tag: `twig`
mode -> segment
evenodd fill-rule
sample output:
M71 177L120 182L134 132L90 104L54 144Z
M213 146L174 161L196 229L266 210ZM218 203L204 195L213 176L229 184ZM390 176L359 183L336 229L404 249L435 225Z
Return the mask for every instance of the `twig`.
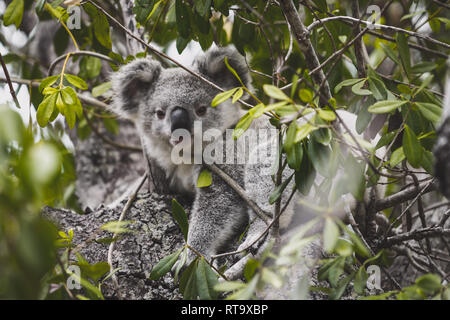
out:
M109 62L113 63L117 65L119 63L107 56L95 52L87 51L73 51L75 52L70 52L60 56L55 59L51 64L48 71L48 76L51 76L53 73L53 71L57 64L64 60L69 56L92 56Z
M334 16L332 17L325 18L320 21L315 21L307 27L308 31L309 31L318 26L319 24L328 22L329 21L343 20L350 21L354 23L360 23L377 28L383 29L391 31L404 33L414 37L423 39L432 43L448 49L450 49L450 45L423 34L416 32L411 31L397 27L387 25L377 24L363 20L348 16Z
M292 0L281 0L280 5L287 22L291 25L292 31L297 42L305 55L307 65L310 70L316 70L316 72L309 72L313 77L314 81L318 84L324 83L321 91L323 95L320 98L322 104L326 104L332 96L328 82L322 69L320 66L320 62L313 46L309 38L309 31L302 22L294 5Z
M141 152L143 151L141 147L129 145L125 145L120 143L118 143L110 139L101 133L100 132L96 126L91 122L87 114L85 109L83 109L83 113L85 118L88 125L98 137L102 139L105 142L115 147L132 151L133 152Z
M18 100L14 89L12 85L11 79L7 68L5 62L4 62L2 54L0 52L0 62L2 66L6 79L6 81L9 87L10 91L10 93L17 108L19 109L21 108Z
M423 228L397 235L388 237L385 240L382 247L390 247L397 244L410 240L419 240L427 238L437 237L444 236L450 236L450 229L445 229L441 227L429 227L427 228Z

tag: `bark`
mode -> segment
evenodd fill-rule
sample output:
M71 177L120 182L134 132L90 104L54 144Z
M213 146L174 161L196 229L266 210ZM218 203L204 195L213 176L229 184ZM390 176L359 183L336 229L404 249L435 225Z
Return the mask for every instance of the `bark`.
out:
M138 196L134 204L127 213L125 220L131 220L135 222L129 227L134 233L123 234L117 242L113 255L114 268L121 268L116 274L120 288L120 294L123 299L181 299L180 294L171 275L169 273L158 281L148 280L152 267L164 257L181 247L183 243L183 236L172 218L170 207L172 196L145 193ZM70 229L74 229L74 246L84 242L95 233L100 226L109 221L117 220L126 201L125 199L114 209L103 207L88 214L81 215L69 210L44 208L44 215L58 225L61 229L66 231ZM104 244L94 241L103 238L113 237L111 233L102 231L95 235L95 240L87 242L79 251L88 262L92 264L107 260L109 244ZM118 298L117 290L109 277L102 286L102 291L106 299L114 299Z
M448 198L450 197L450 75L446 82L446 95L444 103L444 110L443 119L440 126L438 130L438 138L434 150L434 154L436 159L435 166L435 174L439 181L439 186L442 193Z

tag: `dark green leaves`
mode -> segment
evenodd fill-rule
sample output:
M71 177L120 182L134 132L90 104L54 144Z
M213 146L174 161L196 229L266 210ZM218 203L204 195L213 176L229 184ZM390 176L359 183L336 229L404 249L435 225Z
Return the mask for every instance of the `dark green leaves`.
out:
M421 164L422 158L422 148L417 137L413 131L406 125L405 126L403 138L403 150L406 157L409 163L415 168L419 168Z
M172 214L175 220L178 224L184 236L184 238L187 242L188 228L188 222L187 215L185 211L181 205L174 199L172 199Z
M190 37L191 28L191 24L189 18L190 13L189 12L189 8L185 2L184 0L176 0L175 4L176 16L176 20L177 28L179 35L186 39Z
M380 101L376 103L368 108L368 111L372 113L379 114L389 113L410 102L408 101L388 100L383 100L385 101Z
M201 300L212 300L218 298L218 293L214 289L218 282L218 278L215 272L211 268L210 266L203 257L199 259L196 272L196 284L198 295Z
M417 105L421 114L427 119L432 122L436 124L440 119L442 115L442 108L432 103L416 102L415 105Z
M140 23L140 24L144 24L146 21L148 17L153 10L156 2L158 2L155 0L138 0L134 1L133 11L136 15L136 21Z
M168 272L169 272L177 260L179 256L182 251L182 249L179 250L163 258L158 264L154 266L152 270L149 278L152 280L157 280L163 276Z
M399 33L398 32L396 42L397 40L397 46L403 68L408 77L410 77L409 76L411 72L411 56L408 44L408 41L406 37L403 33Z
M90 3L84 3L84 8L90 17L91 19L95 37L101 45L108 49L112 49L112 44L111 40L110 29L107 17Z

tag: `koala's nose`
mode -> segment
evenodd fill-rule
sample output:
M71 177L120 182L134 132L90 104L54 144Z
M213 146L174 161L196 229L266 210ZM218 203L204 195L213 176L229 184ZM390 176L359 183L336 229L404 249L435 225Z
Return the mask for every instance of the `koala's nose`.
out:
M186 109L179 107L175 107L172 111L170 115L171 123L171 130L172 132L176 130L177 129L185 129L189 131L190 133L192 126L190 119L189 114Z

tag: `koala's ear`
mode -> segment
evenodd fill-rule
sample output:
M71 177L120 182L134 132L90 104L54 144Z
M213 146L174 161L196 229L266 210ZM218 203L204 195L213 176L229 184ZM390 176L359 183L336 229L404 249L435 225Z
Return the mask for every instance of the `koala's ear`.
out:
M244 57L233 47L230 46L226 47L209 49L205 54L196 59L194 64L198 71L200 73L208 77L215 83L225 89L230 89L241 85L239 81L227 67L225 63L225 56L230 66L235 70L245 86L250 87L251 85L251 79L248 67Z
M158 78L161 72L161 67L160 63L149 59L144 58L142 59L137 59L119 69L111 78L112 84L112 89L114 93L113 102L111 106L112 111L121 116L131 119L137 114L139 103L151 89L152 86Z

